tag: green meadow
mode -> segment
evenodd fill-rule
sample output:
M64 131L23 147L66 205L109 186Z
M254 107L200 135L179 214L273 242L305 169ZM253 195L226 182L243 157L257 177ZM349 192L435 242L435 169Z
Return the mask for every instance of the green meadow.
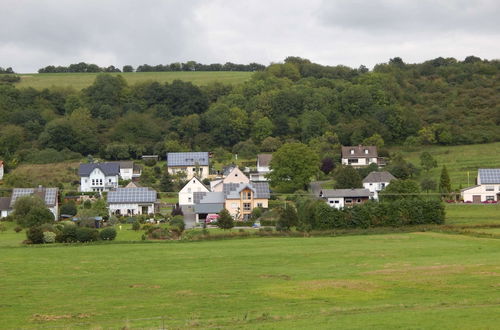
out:
M25 232L15 233L12 224L7 224L8 230L0 233L0 328L173 328L177 329L192 328L347 329L352 328L495 329L500 321L500 243L499 236L500 214L498 205L451 205L446 205L448 229L409 233L392 233L327 237L255 238L206 241L141 242L142 231L132 231L128 225L123 225L114 243L74 245L21 246ZM472 231L456 235L453 227L470 226ZM479 237L488 234L493 237Z
M222 71L220 72L144 72L122 73L110 73L110 74L123 76L130 85L146 81L171 82L174 80L180 80L189 81L196 85L206 85L211 82L219 82L227 84L239 84L249 79L253 72L242 72ZM42 74L35 73L31 74L20 74L21 81L15 85L20 88L29 87L39 89L49 88L54 86L61 87L71 87L77 90L80 90L87 87L93 83L98 73L58 73Z

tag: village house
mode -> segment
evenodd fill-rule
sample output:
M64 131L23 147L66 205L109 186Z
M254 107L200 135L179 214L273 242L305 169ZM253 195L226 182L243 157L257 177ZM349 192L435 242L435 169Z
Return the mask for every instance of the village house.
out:
M37 196L42 199L45 203L46 207L51 211L54 216L54 219L58 219L59 208L58 195L58 188L45 188L41 186L37 188L13 188L11 197L4 197L0 198L0 218L5 217L9 215L14 211L14 207L16 202L18 198L25 196Z
M371 164L379 164L378 152L376 146L364 146L360 145L358 146L342 146L341 151L342 158L341 161L342 165L350 165L354 167L363 167L367 166Z
M152 214L158 212L157 196L157 192L151 188L143 187L137 188L117 188L116 190L108 192L107 197L107 202L110 215L129 215Z
M224 178L222 179L211 181L210 186L210 190L214 192L223 192L223 184L236 183L250 183L249 178L236 166L232 166L227 169L224 173Z
M258 154L257 157L257 172L249 174L252 181L268 181L266 175L271 172L270 166L269 166L272 159L272 154Z
M179 192L178 197L180 207L190 206L194 205L193 193L198 192L207 192L211 191L196 177L194 177L189 180Z
M120 173L120 167L119 163L90 163L88 164L80 164L79 171L79 175L81 180L80 191L85 192L96 192L109 191L118 188Z
M0 160L0 180L2 180L4 175L4 164L2 160Z
M355 205L364 203L369 200L371 194L368 189L322 189L320 193L319 197L325 200L329 206L339 209L346 207L351 207Z
M248 220L254 208L259 207L264 208L268 208L268 200L270 196L269 186L267 182L251 182L247 183L222 183L222 191L208 192L195 192L193 196L194 200L194 209L196 216L196 221L200 222L201 219L205 219L208 214L217 214L224 208L237 220Z
M185 173L187 181L193 177L193 176L197 176L200 180L207 178L209 174L209 156L208 152L180 152L176 153L167 153L167 167L169 174L174 175L178 173Z
M364 188L369 190L371 195L370 198L378 200L378 193L387 187L391 181L396 179L392 174L386 171L382 171L378 172L375 171L370 173L364 178L362 182Z
M500 202L500 168L495 169L479 169L475 186L469 187L461 190L461 196L464 202L471 203L494 202Z
M115 163L119 165L119 169L120 177L123 180L136 180L141 176L142 170L140 166L133 163L135 162L131 161L115 161L117 162L112 162L110 163Z

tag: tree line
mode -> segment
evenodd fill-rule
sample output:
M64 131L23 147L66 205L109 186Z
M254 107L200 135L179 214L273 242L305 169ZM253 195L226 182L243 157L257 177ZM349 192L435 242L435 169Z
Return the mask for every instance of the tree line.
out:
M95 64L90 64L83 62L72 64L68 66L58 66L50 65L39 69L37 73L88 73L111 72L158 72L181 71L251 71L261 71L266 68L264 65L256 63L244 64L238 64L227 62L224 64L217 63L209 64L204 64L193 61L189 61L184 63L178 62L167 64L150 65L148 64L139 65L136 69L131 65L124 65L121 70L113 65L106 67L101 67ZM0 73L10 73L8 72L2 72L0 69Z

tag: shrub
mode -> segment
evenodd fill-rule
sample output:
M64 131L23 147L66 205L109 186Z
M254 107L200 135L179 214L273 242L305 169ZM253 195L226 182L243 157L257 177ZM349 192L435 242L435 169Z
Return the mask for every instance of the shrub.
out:
M99 232L95 229L84 227L79 227L77 228L76 229L76 237L77 241L82 242L88 242L97 241L99 237Z
M26 235L28 240L31 244L42 244L44 241L44 233L41 227L39 226L35 226L30 228L26 231Z
M22 227L18 226L17 225L14 229L15 232L18 233L22 231L23 230Z
M107 227L109 228L104 228L99 234L100 238L103 240L107 240L111 241L115 239L117 235L115 228Z
M56 239L56 233L48 231L44 231L46 232L43 232L43 242L46 243L55 243Z
M77 208L75 202L71 200L71 201L68 202L63 204L61 207L60 212L62 214L74 216L77 214Z
M157 163L158 162L154 159L149 158L145 160L144 159L144 164L149 167L155 166Z
M56 241L58 242L62 242L69 243L76 242L78 241L76 231L77 233L77 227L74 225L67 225L69 226L64 226L60 234L56 236Z
M7 229L6 225L2 224L0 224L0 231L3 232L7 230Z
M224 229L229 229L234 227L234 219L226 209L224 209L219 213L219 217L216 224L219 228Z
M139 222L138 221L134 221L136 222L133 222L132 226L132 230L138 231L138 229L139 231L141 227Z

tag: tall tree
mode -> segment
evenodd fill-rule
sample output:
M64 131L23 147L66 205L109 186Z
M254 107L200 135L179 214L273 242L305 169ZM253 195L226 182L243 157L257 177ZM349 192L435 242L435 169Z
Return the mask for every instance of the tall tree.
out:
M437 167L437 162L429 152L425 151L420 156L420 161L422 168L423 168L427 171L428 171L433 168Z
M353 167L348 165L349 166L340 166L336 171L334 176L335 180L335 188L338 189L362 188L362 179L358 172Z
M451 192L451 182L447 169L445 165L443 165L441 172L439 186L439 191L444 194L447 194Z

